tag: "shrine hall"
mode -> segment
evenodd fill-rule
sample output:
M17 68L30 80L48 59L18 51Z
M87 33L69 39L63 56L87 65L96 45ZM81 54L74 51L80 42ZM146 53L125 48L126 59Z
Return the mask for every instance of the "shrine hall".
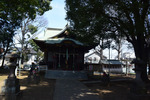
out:
M48 67L48 69L61 70L83 70L85 68L84 63L84 53L88 52L89 49L91 49L91 47L84 44L78 41L71 37L68 31L68 27L67 25L64 29L52 28L47 28L44 34L44 37L40 39L34 39L35 43L40 47L41 51L45 52L44 53L44 60Z

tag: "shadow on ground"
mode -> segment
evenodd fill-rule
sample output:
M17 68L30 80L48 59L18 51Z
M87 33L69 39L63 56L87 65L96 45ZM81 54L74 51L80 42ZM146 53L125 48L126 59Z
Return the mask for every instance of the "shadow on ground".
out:
M55 80L45 79L43 74L39 75L40 77L40 81L37 85L36 81L35 83L34 80L31 80L29 84L28 80L28 76L27 78L28 73L26 72L20 72L22 73L21 76L24 75L22 76L26 76L22 79L20 79L20 84L21 92L20 94L17 98L17 100L52 100L53 96L53 93L55 84Z
M130 88L132 84L132 80L123 80L125 81L120 81L110 82L109 86L108 84L107 86L102 83L96 83L84 84L89 88L95 93L98 93L101 99L104 100L112 100L113 97L113 100L150 100L150 88L148 88L148 94L143 96L136 95L132 95L130 91Z

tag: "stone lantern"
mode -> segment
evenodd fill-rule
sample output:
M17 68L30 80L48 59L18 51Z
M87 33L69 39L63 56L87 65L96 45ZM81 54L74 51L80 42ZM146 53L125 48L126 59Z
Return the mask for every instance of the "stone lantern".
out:
M1 92L4 96L6 100L8 99L9 100L15 100L16 99L16 95L20 93L20 90L19 79L16 78L15 73L16 66L18 65L17 62L17 61L19 57L17 54L11 53L12 54L8 54L5 56L8 60L9 58L9 63L7 64L10 70L8 77L5 81L4 86L2 86L2 91Z

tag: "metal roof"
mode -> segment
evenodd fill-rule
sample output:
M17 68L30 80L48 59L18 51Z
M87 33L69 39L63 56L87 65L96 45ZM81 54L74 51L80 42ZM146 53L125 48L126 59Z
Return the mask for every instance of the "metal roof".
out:
M123 63L121 61L117 60L101 60L101 62L99 63L106 64L112 64L119 65L123 65Z

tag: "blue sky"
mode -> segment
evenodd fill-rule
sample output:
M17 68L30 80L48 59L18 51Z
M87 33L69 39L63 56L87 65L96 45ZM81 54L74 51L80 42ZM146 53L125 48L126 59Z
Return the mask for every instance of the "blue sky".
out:
M52 8L52 10L50 10L46 12L45 12L44 16L48 21L48 27L55 28L64 28L67 23L66 19L65 21L66 13L66 12L64 8L65 8L65 0L52 0L51 4Z

